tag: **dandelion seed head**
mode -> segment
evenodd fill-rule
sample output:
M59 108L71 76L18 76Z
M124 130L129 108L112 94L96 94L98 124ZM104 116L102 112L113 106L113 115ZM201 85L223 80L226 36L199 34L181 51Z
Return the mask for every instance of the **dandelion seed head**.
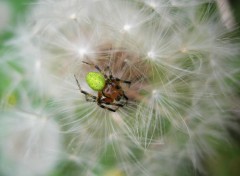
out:
M21 72L11 67L5 58L3 72L12 80L16 80L5 90L7 98L16 90L17 101L25 103L20 106L27 110L33 104L52 104L48 108L51 116L46 113L39 115L38 110L34 109L35 115L31 113L30 118L23 120L21 128L13 124L12 134L8 139L15 142L18 137L23 143L21 150L27 148L24 144L28 142L28 136L40 135L47 141L34 140L27 147L36 150L41 146L40 153L50 146L50 139L54 141L59 139L58 133L51 134L59 128L50 125L55 117L68 135L65 139L69 142L66 147L68 159L75 161L79 166L83 164L89 172L94 171L103 157L102 153L107 153L111 144L115 155L114 161L129 175L160 175L178 175L171 168L178 168L183 159L188 158L197 169L202 169L199 160L205 154L211 155L213 149L209 141L209 136L219 140L225 139L224 128L217 128L226 125L228 121L221 112L229 112L231 92L232 88L225 79L230 79L234 82L239 82L232 77L239 72L239 68L235 69L228 65L239 53L237 45L232 42L216 13L210 14L212 4L207 0L200 1L196 0L145 0L139 1L117 0L93 0L89 1L79 0L61 1L48 0L36 4L28 20L32 23L15 32L17 37L9 43L19 50L18 54L22 58L19 63ZM131 82L130 86L121 81L122 89L128 98L128 103L113 113L99 107L97 103L89 101L89 97L81 93L81 89L97 97L97 92L90 90L84 78L90 72L97 71L95 66L82 63L83 61L96 65L107 75ZM7 152L17 156L8 157L19 161L24 156L21 152L17 155L17 150ZM203 5L208 7L209 11L198 17ZM29 98L26 88L37 94ZM58 145L53 145L53 150L59 151ZM74 75L78 78L79 84L74 80ZM32 166L40 160L33 160ZM36 101L44 96L44 100ZM22 134L19 138L17 130ZM24 101L28 98L32 101ZM34 152L30 151L31 157Z

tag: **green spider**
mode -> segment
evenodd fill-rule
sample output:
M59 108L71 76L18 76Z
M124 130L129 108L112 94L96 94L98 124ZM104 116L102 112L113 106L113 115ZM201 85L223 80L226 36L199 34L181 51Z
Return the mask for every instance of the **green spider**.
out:
M83 63L93 66L99 71L97 72L89 72L86 77L87 84L88 84L91 89L98 92L98 96L94 96L83 90L82 90L77 78L75 74L74 76L78 86L81 93L85 94L86 100L87 101L96 102L99 107L100 105L100 107L108 110L114 112L120 107L122 107L127 104L128 100L128 98L125 94L121 87L120 83L125 83L129 85L130 87L131 83L132 82L119 79L120 78L113 77L110 69L108 65L103 72L97 65L96 65L88 63L83 61ZM121 103L120 102L121 98L125 100L125 102ZM104 73L108 70L110 75L106 75L106 73ZM110 106L112 107L107 107Z

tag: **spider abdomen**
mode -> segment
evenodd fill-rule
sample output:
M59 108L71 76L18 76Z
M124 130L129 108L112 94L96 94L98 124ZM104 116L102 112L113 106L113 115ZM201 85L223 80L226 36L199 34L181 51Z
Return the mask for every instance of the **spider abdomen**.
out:
M120 100L122 96L122 92L121 88L117 82L113 82L109 83L106 83L106 84L103 90L102 91L102 92L104 96L112 99L118 101Z
M97 72L89 72L86 77L86 80L90 88L91 88L96 91L100 91L103 90L103 89L105 85L105 79L103 75L101 73Z

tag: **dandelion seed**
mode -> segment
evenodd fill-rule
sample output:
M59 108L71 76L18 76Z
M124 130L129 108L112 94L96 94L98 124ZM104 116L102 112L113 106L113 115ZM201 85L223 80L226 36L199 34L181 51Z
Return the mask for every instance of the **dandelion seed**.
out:
M15 172L19 175L27 175L44 174L48 172L54 167L58 158L58 152L60 152L60 137L58 133L59 129L55 122L45 117L41 117L34 114L23 112L13 112L9 113L5 113L1 115L1 120L0 124L1 128L1 133L5 135L3 142L1 138L1 146L0 144L1 152L5 154L3 157L12 164L7 167L11 167L11 173L7 174L14 174ZM3 169L7 172L7 168Z
M187 53L188 51L189 50L185 47L184 47L179 50L183 53Z
M72 13L69 17L70 19L75 20L77 19L77 15L74 13Z
M123 30L129 32L132 27L131 25L127 24L126 23L123 27Z
M80 48L78 51L81 57L85 56L88 52L86 48Z
M149 51L147 54L148 57L152 59L156 58L155 57L155 53L153 51Z
M41 61L39 60L37 60L35 64L36 69L38 72L41 68Z
M153 91L152 89L152 95L155 96L156 96L158 92L155 88Z

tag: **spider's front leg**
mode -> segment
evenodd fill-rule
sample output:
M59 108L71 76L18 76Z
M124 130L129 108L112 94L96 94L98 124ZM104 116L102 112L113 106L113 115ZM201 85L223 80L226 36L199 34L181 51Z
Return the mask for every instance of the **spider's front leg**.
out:
M85 95L86 101L96 102L97 101L97 97L93 95L92 95L85 91L81 89L81 87L77 78L76 79L76 75L74 75L76 81L80 91L82 93Z
M132 82L130 81L122 80L118 78L115 78L115 80L121 83L124 83L129 85L130 88Z
M105 79L109 78L108 77L105 73L105 72L100 69L98 65L96 65L83 61L82 62L91 66L94 66L99 72L103 74Z
M112 79L113 79L112 72L110 68L110 66L107 66L104 70L105 73L108 71L109 78Z

